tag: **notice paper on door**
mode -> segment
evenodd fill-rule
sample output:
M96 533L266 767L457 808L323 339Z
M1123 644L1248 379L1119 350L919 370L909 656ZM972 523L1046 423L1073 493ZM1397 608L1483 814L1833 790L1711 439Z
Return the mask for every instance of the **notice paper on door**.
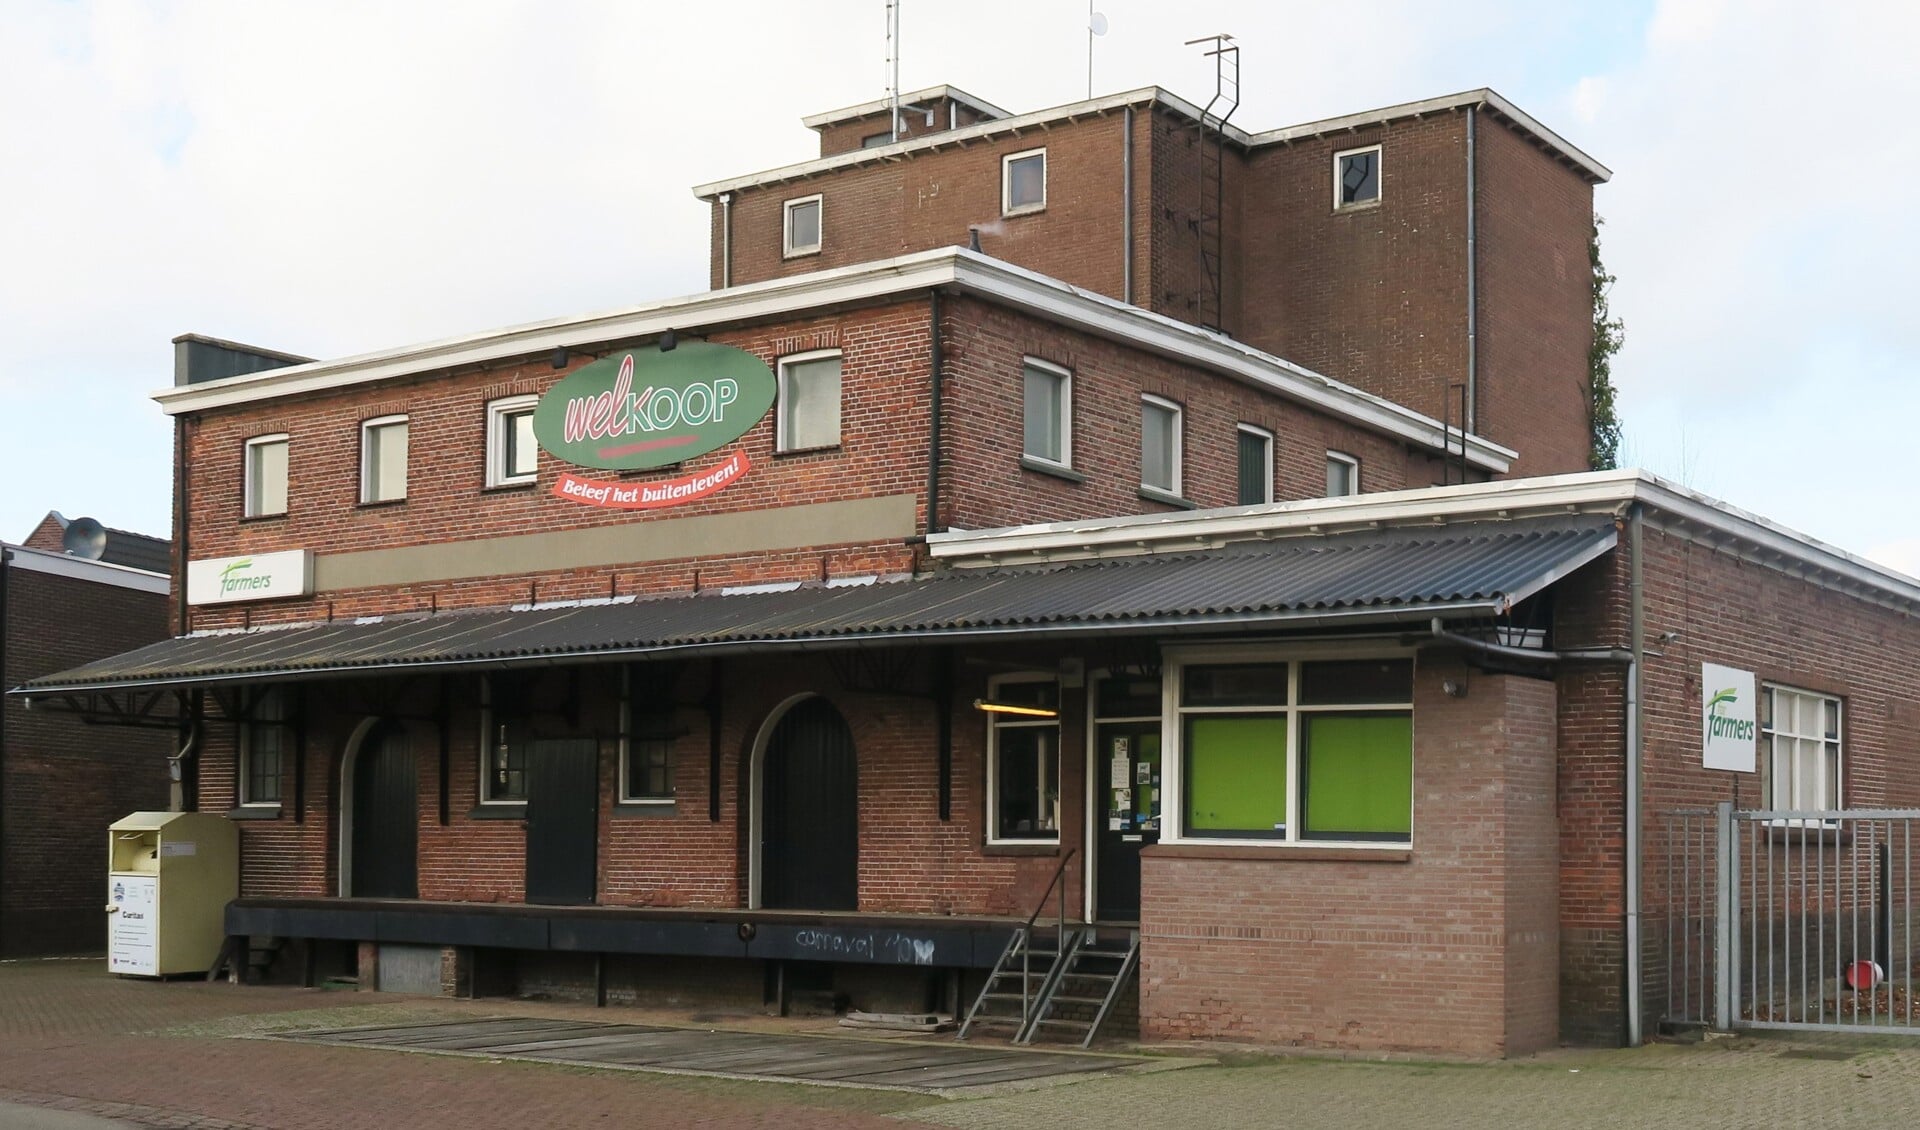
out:
M1130 779L1130 758L1123 752L1113 755L1110 767L1110 780L1117 789Z

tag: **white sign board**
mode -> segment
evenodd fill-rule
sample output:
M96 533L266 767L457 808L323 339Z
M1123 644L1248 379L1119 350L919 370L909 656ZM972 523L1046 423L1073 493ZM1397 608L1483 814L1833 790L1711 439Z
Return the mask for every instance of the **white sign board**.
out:
M1704 768L1747 773L1755 772L1757 743L1757 697L1754 673L1704 662L1701 669L1702 755Z
M205 605L308 596L313 592L313 555L311 550L293 550L190 561L187 567L187 594L190 605Z
M114 874L109 876L110 905L115 909L109 914L109 973L153 976L158 974L157 949L157 875Z

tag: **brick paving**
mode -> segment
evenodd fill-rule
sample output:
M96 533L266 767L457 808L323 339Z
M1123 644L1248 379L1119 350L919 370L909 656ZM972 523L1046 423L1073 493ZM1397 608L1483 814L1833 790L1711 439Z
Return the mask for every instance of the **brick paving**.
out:
M1920 1125L1920 1039L1810 1036L1754 1038L1616 1051L1563 1050L1509 1063L1374 1062L1343 1059L1224 1054L1219 1064L1151 1074L1090 1076L1042 1087L961 1099L436 1056L245 1037L286 1031L500 1014L661 1022L663 1015L527 1002L457 1002L280 988L120 981L104 975L97 962L0 963L0 1130L124 1125L209 1130L380 1128L483 1130L489 1127L731 1126L858 1130L914 1126L1099 1128L1159 1122L1189 1127L1517 1127L1570 1130L1668 1125L1710 1130L1758 1126L1877 1127ZM714 1019L730 1030L805 1031L823 1024L731 1015Z

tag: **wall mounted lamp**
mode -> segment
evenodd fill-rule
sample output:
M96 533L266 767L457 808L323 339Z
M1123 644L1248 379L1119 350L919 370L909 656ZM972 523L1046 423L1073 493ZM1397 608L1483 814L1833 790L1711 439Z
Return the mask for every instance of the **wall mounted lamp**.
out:
M987 713L1042 718L1058 718L1059 712L1055 709L997 702L977 698L973 704L975 709Z

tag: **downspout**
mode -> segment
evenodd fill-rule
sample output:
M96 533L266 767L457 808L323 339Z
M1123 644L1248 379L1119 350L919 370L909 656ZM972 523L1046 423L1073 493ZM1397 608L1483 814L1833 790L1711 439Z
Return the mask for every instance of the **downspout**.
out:
M1122 241L1123 245L1122 300L1132 305L1133 285L1132 281L1134 248L1133 227L1133 192L1134 108L1130 105L1124 108L1123 164L1123 198Z
M183 726L184 738L178 751L169 757L170 796L169 801L169 811L179 812L186 811L186 775L188 762L194 755L199 735L199 725L197 719L190 719Z
M733 196L732 192L723 192L718 196L721 207L721 242L720 287L725 290L731 286L731 204Z
M1466 114L1466 190L1467 200L1466 255L1467 353L1465 401L1463 427L1468 433L1477 433L1477 220L1476 108L1468 107Z
M0 542L0 874L5 874L4 851L6 775L6 711L11 701L11 696L4 696L11 679L8 664L9 650L8 591L12 558L11 549ZM0 955L6 954L5 900L0 898Z
M176 417L176 447L175 522L178 568L173 578L176 589L176 633L183 636L189 632L189 611L186 578L189 548L190 491L188 477L188 416Z
M1626 1034L1628 1047L1642 1045L1641 867L1642 845L1641 794L1644 721L1644 705L1641 682L1644 662L1643 511L1637 500L1630 509L1630 652L1633 658L1627 671L1625 733L1624 847L1625 851L1625 920Z
M938 510L943 409L943 337L941 329L941 295L937 289L930 292L930 337L931 341L930 374L929 458L927 476L924 532L929 535L940 532Z

